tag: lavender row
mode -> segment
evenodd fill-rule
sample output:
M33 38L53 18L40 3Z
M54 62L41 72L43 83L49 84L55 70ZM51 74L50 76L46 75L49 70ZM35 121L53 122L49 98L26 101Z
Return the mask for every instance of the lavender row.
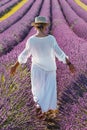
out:
M83 3L87 5L87 0L81 0Z
M36 0L33 6L27 13L24 17L12 26L1 34L0 36L1 50L0 55L5 54L10 51L13 47L23 40L27 35L29 31L31 28L31 22L34 21L34 17L38 15L40 10L42 6L41 6L43 1L39 0L38 1L38 3Z
M82 18L87 22L87 11L86 11L83 9L78 5L77 4L75 1L71 0L66 0L70 5L75 12Z
M20 20L25 14L26 16L26 14L30 9L33 5L35 1L36 0L31 1L33 0L29 0L23 7L14 14L7 19L1 22L0 23L0 33L2 33L4 31L17 22L19 21L17 20Z
M58 85L61 87L58 87L60 92L62 92L65 88L65 87L69 85L73 78L74 81L74 79L78 74L79 73L84 70L86 69L86 63L87 61L85 60L87 57L86 52L87 42L84 40L78 37L75 34L69 27L66 23L66 21L64 19L63 15L61 11L61 9L57 0L54 0L56 1L52 3L53 5L52 4L53 9L52 7L53 13L52 11L53 21L53 33L56 38L58 43L59 43L60 46L69 57L70 61L73 63L76 68L76 72L74 76L70 73L68 68L67 66L62 64L58 62L58 64L57 64L60 69L59 68L57 74L62 76L59 76L58 81Z
M65 15L65 18L69 24L70 27L78 36L87 40L87 23L76 14L72 9L73 8L70 8L69 4L64 0L60 0L60 5L63 11L64 17ZM67 7L67 11L66 9Z
M12 1L5 5L1 7L0 8L0 17L1 17L5 14L12 9L12 7L19 3L21 0L14 0L16 1Z
M87 113L84 112L86 112L87 100L87 72L85 73L83 73L79 75L76 81L71 84L73 85L68 86L68 88L64 91L60 101L61 102L60 109L59 117L57 117L61 120L60 121L59 123L62 130L85 130L87 129L87 125L86 121L87 117Z
M12 0L3 0L5 1L0 1L0 7L6 4Z

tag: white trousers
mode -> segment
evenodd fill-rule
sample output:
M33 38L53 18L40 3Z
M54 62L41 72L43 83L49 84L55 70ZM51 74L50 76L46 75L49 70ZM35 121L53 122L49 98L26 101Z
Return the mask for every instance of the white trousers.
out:
M38 103L40 106L42 110L42 112L45 112L51 109L52 110L56 110L57 108L57 90L56 86L57 88L56 81L56 71L46 71L35 65L34 64L31 68L31 80L32 90L31 88L32 92L34 101Z

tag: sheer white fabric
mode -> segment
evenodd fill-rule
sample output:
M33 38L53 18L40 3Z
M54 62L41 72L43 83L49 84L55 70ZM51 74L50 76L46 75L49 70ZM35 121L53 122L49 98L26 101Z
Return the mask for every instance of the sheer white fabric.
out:
M57 108L57 92L56 88L57 90L56 85L56 71L46 71L35 65L33 65L31 69L31 77L32 91L33 97L35 102L36 102L41 106L42 112L45 112L51 109L52 110L56 110Z
M67 57L68 59L68 57L62 50L58 45L58 44L54 36L50 35L43 37L37 37L34 35L32 36L31 36L28 40L26 44L26 46L24 50L22 52L18 57L18 60L20 64L25 63L26 63L28 58L32 55L32 64L34 64L47 71L57 70L56 69L56 65L55 58L56 56L59 60L60 61L64 62L62 63L66 63L66 62L65 58Z

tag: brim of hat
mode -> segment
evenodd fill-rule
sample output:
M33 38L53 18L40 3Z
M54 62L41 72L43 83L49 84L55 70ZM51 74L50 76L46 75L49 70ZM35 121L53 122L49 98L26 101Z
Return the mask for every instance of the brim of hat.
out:
M31 26L35 26L40 23L43 24L50 25L50 23L42 22L36 22L38 23L33 22L32 21Z

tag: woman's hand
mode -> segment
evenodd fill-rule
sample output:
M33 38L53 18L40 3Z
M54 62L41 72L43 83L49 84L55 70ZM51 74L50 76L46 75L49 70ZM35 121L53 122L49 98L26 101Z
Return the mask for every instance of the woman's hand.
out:
M70 73L74 73L76 70L74 66L69 60L69 59L66 58L66 63L69 67L69 70L72 72Z
M69 67L69 71L70 69L71 73L75 73L76 70L73 64L70 64Z
M14 75L16 71L16 66L14 65L12 65L10 69L10 75L13 76L14 76Z
M14 76L15 73L18 66L19 66L19 62L18 61L13 65L11 66L10 73L11 76Z

